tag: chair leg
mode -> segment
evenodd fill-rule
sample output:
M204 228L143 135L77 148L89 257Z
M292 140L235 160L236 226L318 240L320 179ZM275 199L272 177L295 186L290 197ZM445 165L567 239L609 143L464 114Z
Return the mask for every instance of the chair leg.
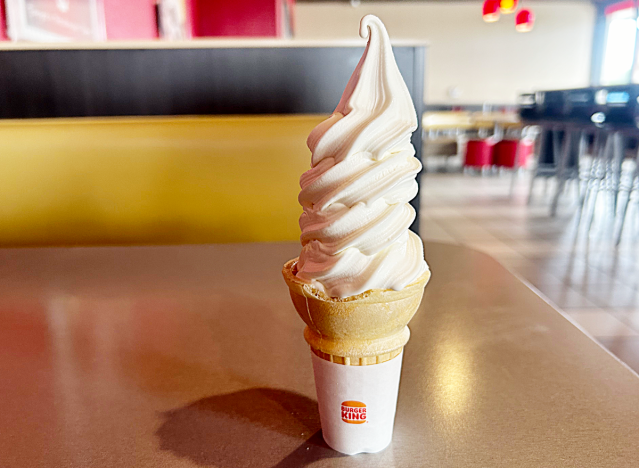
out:
M620 244L627 214L628 207L630 203L632 194L635 189L635 185L639 176L639 147L635 158L635 166L630 183L626 200L622 210L620 222L620 226L616 238L615 245L617 246Z
M533 194L533 192L535 181L537 177L536 173L533 173L531 177L531 181L530 182L528 198L527 203L529 206L532 202Z
M624 140L623 136L619 131L613 135L613 151L611 165L611 169L613 197L613 216L616 215L621 179L622 166L624 158Z
M512 172L509 197L512 199L514 195L514 190L516 181L518 174L519 164L520 160L521 144L521 139L517 143L514 161Z
M612 139L610 134L607 133L604 137L605 141L599 157L600 161L599 166L603 167L603 173L600 177L598 174L595 175L596 179L593 187L594 193L593 200L591 204L591 211L590 220L588 226L588 231L590 231L592 227L595 216L598 194L601 189L602 184L604 184L607 176L608 168L608 155L610 151Z
M585 182L585 186L582 192L580 200L580 207L578 215L578 224L580 224L585 212L592 194L593 186L595 184L598 167L600 162L599 147L599 138L597 134L595 137L595 143L593 146L593 152L591 164L587 178Z
M621 215L620 224L616 237L615 244L617 247L620 244L623 232L625 221L627 214L628 207L630 203L632 191L629 191L626 199L621 211Z
M529 206L532 202L534 184L539 172L539 168L540 160L542 155L544 142L544 132L542 131L539 136L539 139L536 146L537 152L536 158L537 162L535 169L532 175L529 189L529 193L527 203Z
M581 162L586 151L586 141L587 133L583 129L580 133L579 142L578 157L576 167L576 185L577 199L580 200L580 207L581 205L581 174L580 172Z
M601 188L602 181L598 179L595 183L595 187L593 188L594 192L592 199L590 211L590 215L588 227L588 231L590 231L592 227L595 216L597 205L597 200L599 192Z
M564 189L566 180L566 167L570 153L570 148L572 133L570 130L566 129L564 133L564 142L562 150L559 156L557 175L556 174L557 184L551 207L551 216L556 216L559 198ZM559 141L558 132L555 132L555 147L559 148Z

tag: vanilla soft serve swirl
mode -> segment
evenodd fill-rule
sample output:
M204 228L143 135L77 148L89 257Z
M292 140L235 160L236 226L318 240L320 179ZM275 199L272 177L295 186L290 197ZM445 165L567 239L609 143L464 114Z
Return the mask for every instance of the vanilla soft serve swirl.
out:
M366 49L348 83L340 102L331 116L315 128L308 137L307 143L312 153L311 169L301 176L299 201L305 211L300 218L302 250L297 266L297 277L333 297L341 298L358 294L371 289L402 289L422 275L428 268L424 260L422 240L408 229L415 217L415 212L408 202L417 195L418 187L415 178L421 167L410 140L411 134L417 127L417 118L411 97L396 64L387 32L379 18L369 14L361 20L360 35L368 41Z

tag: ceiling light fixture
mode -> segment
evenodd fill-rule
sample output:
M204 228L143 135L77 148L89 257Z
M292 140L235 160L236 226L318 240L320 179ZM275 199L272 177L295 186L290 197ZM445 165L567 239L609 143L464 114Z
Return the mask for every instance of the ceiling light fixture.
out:
M501 0L500 3L500 9L501 13L506 14L510 14L514 12L517 8L519 1L517 0Z
M485 22L495 22L499 20L500 14L500 0L485 0L483 6L483 11L482 15Z
M518 32L528 32L532 30L534 25L535 19L534 13L528 9L522 9L517 13L516 18L516 25L515 27Z

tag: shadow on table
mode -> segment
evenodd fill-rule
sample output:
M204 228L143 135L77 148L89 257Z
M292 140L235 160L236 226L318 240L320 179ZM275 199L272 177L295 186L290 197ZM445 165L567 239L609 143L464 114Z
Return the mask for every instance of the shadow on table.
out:
M321 435L317 403L307 397L288 391L264 388L255 388L201 399L183 407L163 413L164 421L156 433L160 441L160 448L171 452L178 457L186 458L200 465L226 467L259 466L278 468L305 466L321 459L343 456L327 447ZM296 447L291 453L291 447Z

